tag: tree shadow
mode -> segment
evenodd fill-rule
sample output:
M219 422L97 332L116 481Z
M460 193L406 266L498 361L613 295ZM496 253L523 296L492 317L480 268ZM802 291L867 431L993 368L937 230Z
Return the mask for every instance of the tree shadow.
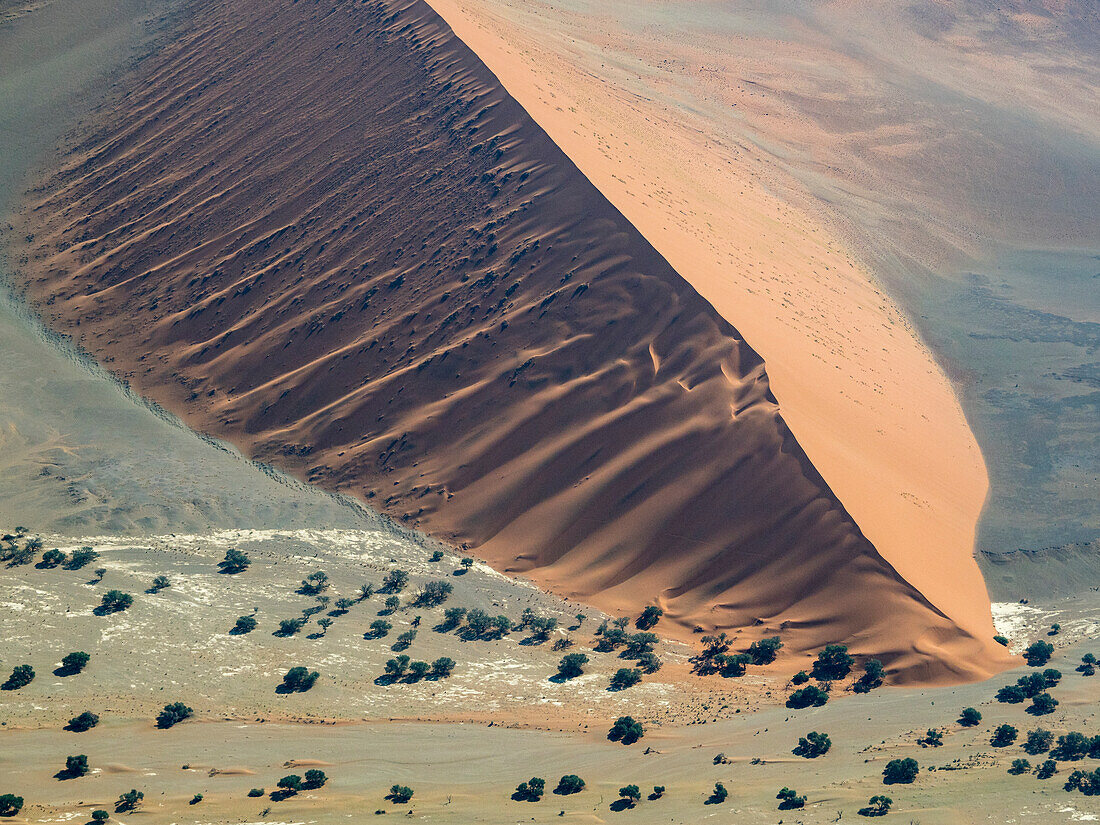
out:
M388 686L392 685L398 681L400 677L395 676L391 674L385 674L374 679L373 683L378 686Z
M618 799L609 805L609 809L614 812L620 812L626 810L631 809L636 805L633 801L626 799Z
M53 775L54 778L60 781L64 781L79 778L85 774L83 774L72 772L67 769L62 769Z
M274 802L281 802L297 794L296 791L289 789L280 789L270 793L270 799Z

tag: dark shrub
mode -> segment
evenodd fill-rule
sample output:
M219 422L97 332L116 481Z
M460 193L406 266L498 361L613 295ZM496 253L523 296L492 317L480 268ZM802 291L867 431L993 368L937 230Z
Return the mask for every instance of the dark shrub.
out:
M131 595L118 590L109 590L102 597L100 606L96 608L97 615L101 615L118 612L129 608L133 602L133 598Z
M414 792L411 788L397 784L391 786L390 791L386 798L396 803L403 804L409 802L414 794Z
M432 662L431 667L431 676L436 679L449 677L453 672L455 665L455 661L447 657L441 657Z
M663 611L660 607L654 606L647 606L642 612L635 622L636 627L642 630L648 630L655 626L663 615Z
M224 558L218 565L222 573L233 574L242 572L250 566L251 562L250 558L246 554L239 550L235 549L230 549L226 551Z
M75 570L80 569L96 560L100 556L92 547L86 546L74 550L64 565L67 570Z
M74 732L84 732L96 726L99 721L99 716L89 711L85 711L80 714L69 721L68 729Z
M319 677L319 673L315 671L310 672L307 668L300 666L292 667L284 676L280 687L283 692L305 692L311 689Z
M515 792L512 794L512 798L517 801L539 802L545 791L545 782L542 778L536 777L532 777L531 779L518 785Z
M19 813L23 806L24 802L23 798L10 793L0 794L0 816L13 816Z
M918 763L912 758L892 759L883 770L883 784L905 784L912 783L918 775L919 769Z
M785 787L777 793L776 798L780 800L779 809L784 810L800 809L804 807L806 802L806 797L798 795L796 791Z
M783 644L778 636L761 639L752 643L748 649L748 653L754 665L766 665L775 661L778 652L783 646Z
M583 666L588 663L589 659L585 654L579 653L572 653L566 655L560 660L557 677L561 679L573 679L583 674Z
M893 803L892 798L882 795L877 795L870 798L868 806L863 808L858 811L859 815L867 817L875 817L887 815Z
M1023 746L1024 751L1030 755L1036 755L1050 750L1053 743L1053 735L1050 731L1040 728L1031 730L1027 733L1026 740Z
M35 677L35 672L29 664L15 666L12 673L4 683L0 687L4 690L16 690L24 687L32 682Z
M193 713L192 709L179 702L175 702L166 705L162 711L157 717L157 727L164 729L169 728L189 718Z
M387 592L396 593L404 589L409 580L409 576L406 571L399 569L395 569L388 572L383 579L382 589Z
M315 769L310 769L305 772L304 779L301 787L309 789L322 787L327 781L327 777L323 770Z
M813 706L817 707L825 705L828 699L828 693L820 687L813 685L809 685L791 693L786 702L787 708L799 709Z
M1002 724L995 729L991 738L990 744L995 747L1006 747L1014 743L1018 737L1018 732L1016 728L1007 724Z
M1054 699L1049 693L1043 692L1033 697L1031 705L1027 708L1027 712L1035 716L1047 715L1054 712L1059 703L1058 700Z
M239 617L230 632L235 635L240 635L252 632L257 626L257 621L255 617L251 615L245 615Z
M641 672L633 668L621 668L611 677L609 688L614 691L618 691L626 689L635 685L641 681Z
M554 791L555 794L564 795L568 795L578 793L584 790L585 786L585 782L578 775L563 775Z
M140 803L144 797L144 793L131 788L131 791L121 794L117 801L115 806L116 812L133 811Z
M1013 760L1009 769L1008 768L1008 773L1012 775L1022 775L1031 771L1031 765L1028 759L1018 758Z
M612 741L620 741L625 745L630 745L642 738L644 734L644 727L630 716L624 716L618 718L612 727L609 731L607 738Z
M882 663L876 659L869 659L864 665L864 672L854 684L852 689L858 693L866 693L881 686L884 681L886 673Z
M827 734L814 731L800 738L797 745L792 752L796 755L806 758L815 758L823 755L828 752L831 746L831 742L830 738Z
M631 784L619 788L619 795L620 799L624 800L627 806L632 808L641 798L641 792L639 786Z
M835 680L842 679L848 675L854 662L853 657L849 655L847 646L840 644L828 645L819 653L811 671L814 678L821 680Z
M962 711L958 720L959 724L965 727L977 726L982 720L982 714L974 708L968 707Z
M1025 660L1029 666L1035 667L1039 667L1048 663L1053 653L1054 649L1053 645L1047 642L1039 640L1031 644L1024 653Z

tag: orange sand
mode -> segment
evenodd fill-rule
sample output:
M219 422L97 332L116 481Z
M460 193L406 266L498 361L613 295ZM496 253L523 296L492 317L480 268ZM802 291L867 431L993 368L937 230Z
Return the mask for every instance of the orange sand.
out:
M693 625L781 632L793 650L841 640L886 662L897 681L953 681L983 677L1010 662L992 636L983 584L949 539L963 529L941 491L919 489L941 524L918 521L931 564L906 554L916 537L877 537L894 552L885 560L823 480L779 414L761 359L588 181L431 10L421 2L253 2L197 4L187 32L144 64L58 174L45 181L16 234L32 237L24 274L30 295L54 324L67 330L140 390L204 429L318 484L365 498L380 509L442 537L471 545L493 563L610 610L633 610L656 599L685 635ZM891 444L901 477L929 454L904 449L917 436L886 417L892 432L862 446L861 457ZM710 298L766 333L761 298L728 288ZM821 424L802 412L815 444L835 421L837 392L793 381L816 398ZM910 358L925 355L909 335L883 328L853 354L872 365L874 345L911 342ZM843 289L830 279L820 311L841 311L865 285L852 274ZM794 365L828 358L841 341L829 329L804 355L789 344ZM943 384L924 359L909 386L933 394ZM769 234L784 224L748 197L745 210ZM867 470L882 491L893 490L888 472ZM698 258L686 268L709 274L719 264ZM840 434L832 450L858 463ZM908 370L907 362L891 353L891 369ZM831 371L823 383L849 382Z
M556 34L553 15L567 13L554 7L511 6L499 0L428 0L455 31L501 79L506 88L579 168L720 314L738 328L764 358L783 413L816 467L881 554L938 608L977 636L994 635L985 585L973 556L975 528L989 486L983 459L948 380L891 299L874 282L873 276L814 217L776 196L761 153L747 140L735 146L703 119L593 74L591 57L576 43ZM599 32L592 39L614 39L614 32Z

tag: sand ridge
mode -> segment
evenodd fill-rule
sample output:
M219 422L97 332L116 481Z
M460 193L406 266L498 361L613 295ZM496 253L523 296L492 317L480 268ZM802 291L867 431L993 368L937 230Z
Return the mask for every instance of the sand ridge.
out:
M191 423L313 483L366 499L385 513L476 551L497 566L608 610L628 610L656 599L685 635L693 625L781 632L793 651L848 639L856 652L882 657L898 681L956 681L988 675L1011 661L977 628L924 598L870 543L811 463L779 413L761 358L587 181L434 12L422 3L348 2L324 8L308 3L200 4L180 40L143 64L123 97L38 193L18 232L33 237L24 278L41 310L133 385Z

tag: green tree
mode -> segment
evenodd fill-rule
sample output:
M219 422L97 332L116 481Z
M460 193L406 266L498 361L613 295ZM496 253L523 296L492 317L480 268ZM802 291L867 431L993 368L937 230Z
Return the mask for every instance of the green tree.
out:
M153 579L152 584L149 590L152 593L156 593L164 589L171 587L171 583L168 577L163 575L158 575Z
M31 666L27 664L23 664L15 667L6 681L0 687L4 690L15 690L20 689L31 683L35 677L35 672Z
M643 737L644 733L644 726L629 716L623 716L618 718L612 727L609 731L607 738L612 741L619 741L626 745L633 744Z
M663 615L663 610L657 606L650 605L644 608L642 612L635 621L636 627L642 630L648 630L655 626Z
M284 676L280 687L283 692L305 692L311 689L314 685L319 677L318 671L310 671L306 668L301 666L291 667Z
M585 789L586 783L579 776L572 774L567 775L563 775L554 791L555 794L564 795L569 795L581 792Z
M116 812L132 811L140 804L144 797L144 793L132 788L131 790L120 795L116 803Z
M245 571L250 566L251 561L247 554L235 548L231 548L226 551L224 558L218 565L222 573L235 574Z
M59 566L66 560L66 554L55 548L44 552L40 565L42 568L49 569Z
M93 822L98 823L108 822L109 818L109 813L105 810L98 809L100 810L93 810L91 816Z
M278 780L277 787L281 789L288 795L293 795L299 792L302 787L302 778L298 775L293 774L285 776Z
M725 801L728 797L728 791L724 785L719 782L715 782L714 788L708 800L709 803L714 804L719 804Z
M883 784L909 784L915 780L919 772L919 766L916 760L909 758L894 759L887 763L883 771Z
M518 785L512 796L513 800L522 801L537 802L541 800L545 790L545 783L544 779L537 777L532 777L531 779Z
M474 559L469 557L465 557L461 559L461 564L465 572L468 572L474 565Z
M848 675L854 662L853 657L849 655L847 646L840 644L832 644L826 646L819 654L813 665L812 674L817 680L837 680L842 679Z
M1034 667L1039 667L1048 663L1054 651L1053 644L1040 640L1031 644L1025 651L1024 656L1028 665Z
M90 660L90 654L82 651L75 651L65 655L61 661L60 671L65 675L76 674L81 672L87 665Z
M157 717L157 726L162 729L170 728L192 716L194 710L180 702L175 702L165 705L162 711Z
M410 661L410 657L406 655L400 655L390 659L384 665L386 675L395 678L400 678L405 674L409 666Z
M1012 744L1016 741L1018 733L1016 728L1008 724L1002 724L995 729L992 735L990 744L995 747L1006 747Z
M96 726L99 721L99 716L89 711L85 711L69 720L68 728L75 732L84 732Z
M408 674L408 681L418 681L427 676L431 669L431 665L423 661L413 661L409 663Z
M431 669L431 676L436 679L447 678L452 674L456 663L451 659L447 657L441 657L432 662Z
M370 636L373 638L382 638L386 636L392 628L392 624L390 622L380 619L379 619L372 622L370 626Z
M756 641L751 644L748 649L748 654L751 658L753 664L758 666L770 664L775 661L778 652L783 646L783 644L778 636L773 636Z
M387 573L383 579L383 590L393 593L401 592L409 582L409 575L406 570L398 569L393 569Z
M630 784L619 788L619 797L626 802L627 806L632 808L641 798L640 787L634 784Z
M885 680L886 672L884 667L880 661L876 659L868 659L864 665L864 672L853 685L853 690L858 693L866 693L881 686Z
M284 637L296 635L304 626L306 622L305 618L298 617L294 618L281 620L277 631L273 635Z
M785 787L777 793L776 798L780 800L779 809L783 810L800 809L804 807L806 802L806 797L797 794L795 790Z
M978 725L982 719L982 714L973 707L968 707L963 709L958 720L959 724L965 727L970 727Z
M557 678L565 680L576 678L583 674L583 668L589 661L588 657L582 653L572 653L564 655L559 663Z
M831 742L830 738L827 734L813 731L800 738L797 745L792 752L796 755L806 758L815 758L823 755L828 752L831 747Z
M1037 728L1028 732L1023 747L1024 751L1030 755L1036 755L1050 750L1054 740L1052 732L1041 728Z
M240 635L252 632L257 626L257 621L255 617L251 615L243 615L237 618L236 623L230 632L234 635Z
M619 691L624 690L635 685L641 681L641 672L633 668L619 668L611 678L609 688L614 691Z
M866 817L872 817L885 816L889 811L894 801L890 797L882 795L871 796L868 806L863 808L858 811L859 814Z
M72 552L63 566L69 570L78 570L98 559L99 555L91 546L83 546Z
M414 792L411 788L397 784L391 786L390 791L386 798L398 804L404 804L409 802L414 794Z
M1049 693L1043 692L1033 697L1032 704L1028 707L1027 712L1037 716L1052 714L1060 702L1054 698Z
M25 800L21 797L10 793L0 794L0 816L13 816L19 813L23 806Z
M1014 775L1019 775L1031 772L1031 765L1028 759L1018 758L1013 760L1009 769L1008 768L1008 773Z
M66 778L74 778L86 776L89 771L88 760L86 755L74 755L66 757L66 764L63 773Z
M303 595L315 596L320 594L329 587L329 579L325 571L317 570L306 577L301 583L299 590Z
M828 693L821 688L815 685L807 685L806 687L793 691L789 696L786 702L787 708L799 709L812 706L817 707L822 706L828 702Z
M101 615L123 611L131 606L133 602L133 598L131 595L118 590L109 590L102 597L100 606L95 611Z
M327 777L324 771L317 769L310 769L305 772L304 779L301 787L308 788L319 788L326 784Z

